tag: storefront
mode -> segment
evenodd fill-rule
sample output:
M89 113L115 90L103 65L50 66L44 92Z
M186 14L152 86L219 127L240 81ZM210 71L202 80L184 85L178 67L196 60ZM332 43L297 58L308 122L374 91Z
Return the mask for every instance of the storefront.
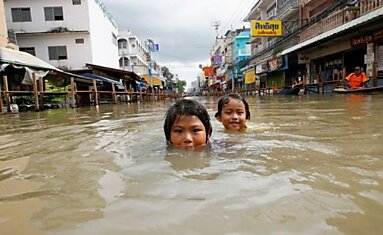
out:
M267 87L276 88L281 88L285 86L285 70L288 69L288 65L287 56L280 56L273 59L269 60L268 61L268 67L269 71L267 79Z
M261 62L256 65L256 71L255 69L258 79L259 77L259 81L257 78L256 82L256 86L260 88L266 88L267 86L267 74L268 68L267 61L263 62Z

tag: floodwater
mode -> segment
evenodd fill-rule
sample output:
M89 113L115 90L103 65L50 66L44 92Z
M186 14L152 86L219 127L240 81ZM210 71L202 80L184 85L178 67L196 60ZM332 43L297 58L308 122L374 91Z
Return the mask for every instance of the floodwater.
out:
M372 96L355 95L265 96L247 97L252 115L247 133L238 134L226 133L216 119L211 120L214 128L210 146L198 151L184 151L167 148L162 128L164 112L173 101L139 104L129 104L85 108L0 115L0 234L59 234L225 234L383 234L383 95L377 94ZM197 99L206 106L212 118L216 110L217 97Z

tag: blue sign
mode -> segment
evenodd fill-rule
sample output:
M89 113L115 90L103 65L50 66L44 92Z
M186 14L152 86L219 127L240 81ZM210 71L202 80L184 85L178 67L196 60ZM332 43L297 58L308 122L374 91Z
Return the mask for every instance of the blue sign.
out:
M151 43L149 48L151 52L158 52L159 50L159 44L155 44Z

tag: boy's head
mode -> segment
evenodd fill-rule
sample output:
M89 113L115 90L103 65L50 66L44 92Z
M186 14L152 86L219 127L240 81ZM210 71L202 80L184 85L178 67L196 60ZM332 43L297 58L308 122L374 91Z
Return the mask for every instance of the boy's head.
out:
M215 115L216 119L222 123L226 129L239 131L246 129L246 121L250 119L250 115L249 106L247 102L244 98L239 95L235 94L230 94L221 98L218 102L218 110Z
M212 132L212 128L209 115L205 108L201 104L196 101L192 100L183 99L178 101L167 111L164 126L164 130L167 141L173 145L181 147L195 147L200 146L206 144L210 137Z

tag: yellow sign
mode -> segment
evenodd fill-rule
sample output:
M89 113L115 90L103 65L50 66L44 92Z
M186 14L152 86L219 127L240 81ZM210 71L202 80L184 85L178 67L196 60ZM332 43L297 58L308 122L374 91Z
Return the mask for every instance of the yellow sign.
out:
M255 82L255 70L252 70L245 73L245 84L250 84Z
M146 75L142 75L142 76L147 82L149 86L162 86L162 82L164 82L159 78L152 76Z
M282 21L278 20L267 21L261 20L252 20L251 23L251 36L255 37L258 36L270 37L277 36L282 36Z

